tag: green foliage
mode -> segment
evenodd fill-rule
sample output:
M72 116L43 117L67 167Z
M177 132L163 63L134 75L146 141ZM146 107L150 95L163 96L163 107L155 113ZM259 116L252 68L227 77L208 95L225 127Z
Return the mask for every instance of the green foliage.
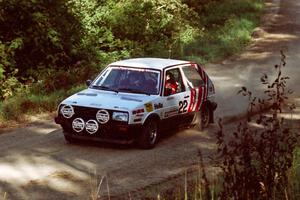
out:
M0 34L0 41L7 42L20 38L23 44L22 48L18 49L13 57L16 64L19 70L19 74L25 76L27 75L27 69L30 68L36 69L39 67L47 68L46 67L62 66L62 64L68 64L68 57L70 61L71 55L63 47L70 45L70 41L61 38L60 32L65 31L61 25L57 24L65 21L65 26L68 26L67 20L65 20L67 13L63 10L63 6L58 3L54 3L51 1L28 1L12 0L10 1L1 1L0 5L3 11L0 23L1 27ZM17 47L20 45L13 43L12 47ZM71 29L70 31L75 31Z
M19 98L15 98L17 97L13 98L12 99L11 101L7 101L3 102L2 106L1 107L1 118L7 120L14 120L18 121L22 119L21 114L22 113L20 107L21 109L21 106Z
M32 1L24 0L2 0L0 6L0 101L4 101L19 94L45 95L63 89L67 90L100 72L103 67L116 60L132 57L169 57L181 59L190 59L202 62L212 61L230 55L239 51L249 42L251 30L257 25L259 13L262 8L262 0L193 0L189 1L183 0L131 0L121 1L113 0L88 0L84 1L72 0L53 1L49 0Z
M23 42L22 38L18 37L10 41L8 41L4 43L0 40L0 100L5 99L11 96L16 93L26 89L26 87L17 79L18 67L17 69L15 65L16 65L14 57L17 51L23 47Z
M236 0L227 0L223 1L208 1L211 3L205 4L201 7L201 12L199 12L202 27L202 32L199 37L196 37L195 40L186 45L184 49L185 58L192 59L206 63L206 62L217 61L223 58L239 52L249 43L251 32L259 23L260 18L260 14L263 8L263 1L259 0L242 0L244 1Z

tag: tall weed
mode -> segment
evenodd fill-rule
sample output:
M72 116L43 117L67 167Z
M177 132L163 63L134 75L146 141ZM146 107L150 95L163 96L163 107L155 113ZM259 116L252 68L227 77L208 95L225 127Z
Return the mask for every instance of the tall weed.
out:
M235 131L230 134L224 133L222 125L220 122L220 130L217 134L218 154L222 164L220 165L224 178L223 189L220 195L220 199L291 199L292 193L289 193L289 184L291 180L289 175L293 162L295 149L300 135L296 132L293 132L285 123L285 119L279 116L291 91L286 88L287 81L290 77L282 75L282 69L286 66L285 55L281 51L281 61L279 65L275 65L275 69L277 73L276 77L274 81L270 81L265 73L261 78L261 83L267 87L264 92L267 96L266 100L253 97L251 92L246 87L242 87L239 93L248 97L249 101L248 114L247 120L239 123ZM258 118L254 120L251 116L253 110L257 105L262 112L265 104L270 105L271 112L271 116L268 116L263 113L259 114ZM257 124L255 128L251 127L251 123ZM293 109L294 105L289 107Z

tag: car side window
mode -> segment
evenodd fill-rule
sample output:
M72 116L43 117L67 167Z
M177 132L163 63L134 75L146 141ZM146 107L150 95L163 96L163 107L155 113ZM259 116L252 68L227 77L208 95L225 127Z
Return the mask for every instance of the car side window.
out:
M165 74L165 80L164 91L164 95L167 96L171 95L185 91L185 89L182 78L179 68L175 68L173 69L167 70Z
M194 67L190 66L186 66L182 67L182 69L185 75L189 82L190 83L191 83L193 87L197 87L204 84L204 82L197 70Z

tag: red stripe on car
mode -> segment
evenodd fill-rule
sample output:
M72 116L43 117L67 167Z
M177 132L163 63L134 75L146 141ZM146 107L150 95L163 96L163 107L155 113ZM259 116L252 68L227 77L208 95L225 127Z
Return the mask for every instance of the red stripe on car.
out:
M201 103L202 103L203 97L202 99L203 95L203 90L201 86L200 86L198 90L198 98L196 107L196 111L198 111Z
M191 112L195 102L195 93L196 93L195 89L191 89L191 97L190 104L188 110L188 112Z

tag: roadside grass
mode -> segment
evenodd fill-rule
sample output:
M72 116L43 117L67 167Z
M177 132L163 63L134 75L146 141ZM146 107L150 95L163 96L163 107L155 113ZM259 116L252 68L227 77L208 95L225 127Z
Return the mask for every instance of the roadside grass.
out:
M251 36L253 29L259 25L262 12L264 8L264 2L261 0L228 0L221 2L214 2L204 7L201 24L204 26L202 34L194 41L184 48L185 59L193 60L202 63L213 62L217 62L227 57L240 52L248 45L251 40Z
M51 112L56 110L57 106L62 100L68 96L85 88L85 85L81 84L82 85L75 86L68 90L60 90L53 92L49 94L24 93L19 94L10 98L5 101L0 103L0 121L5 122L6 121L11 120L19 122L26 120L26 115L32 115L41 113L46 112ZM3 122L2 126L6 126Z
M181 183L177 183L175 187L172 187L158 194L157 197L147 198L148 199L159 200L182 199L187 200L191 199L196 200L210 200L219 199L218 195L219 195L222 187L223 181L223 177L217 174L210 178L210 185L206 186L203 177L202 168L201 170L199 166L199 171L197 175L191 174L191 176L184 175L184 182L181 178ZM300 143L298 147L294 153L294 159L293 164L290 171L290 179L289 186L288 195L290 199L295 200L300 199ZM164 185L159 185L160 188L164 188ZM159 188L155 189L159 192ZM282 199L277 197L276 199Z
M218 199L218 193L219 193L222 186L221 184L222 182L219 177L210 177L214 180L209 185L208 182L203 179L204 174L201 171L203 170L199 168L197 175L193 176L191 173L191 177L190 177L186 175L184 177L184 181L180 184L175 187L165 191L164 193L158 195L157 200L183 199L186 200L192 199L195 200L209 200Z
M198 165L198 169L191 173L182 175L177 181L172 181L158 184L157 186L153 186L147 189L142 196L144 196L148 199L159 200L182 199L187 200L191 199L196 200L209 200L220 199L220 195L224 182L224 178L218 167L212 167L216 169L211 169L211 166L206 166L203 162L200 152L199 155L200 161ZM293 154L294 156L292 166L289 171L289 179L286 199L296 200L300 199L300 141L298 141L298 145L295 150ZM282 196L278 195L275 199L282 199ZM155 198L152 193L157 194Z
M300 141L294 153L294 158L290 174L290 178L291 180L289 184L290 184L290 188L289 193L291 197L291 199L300 199Z

